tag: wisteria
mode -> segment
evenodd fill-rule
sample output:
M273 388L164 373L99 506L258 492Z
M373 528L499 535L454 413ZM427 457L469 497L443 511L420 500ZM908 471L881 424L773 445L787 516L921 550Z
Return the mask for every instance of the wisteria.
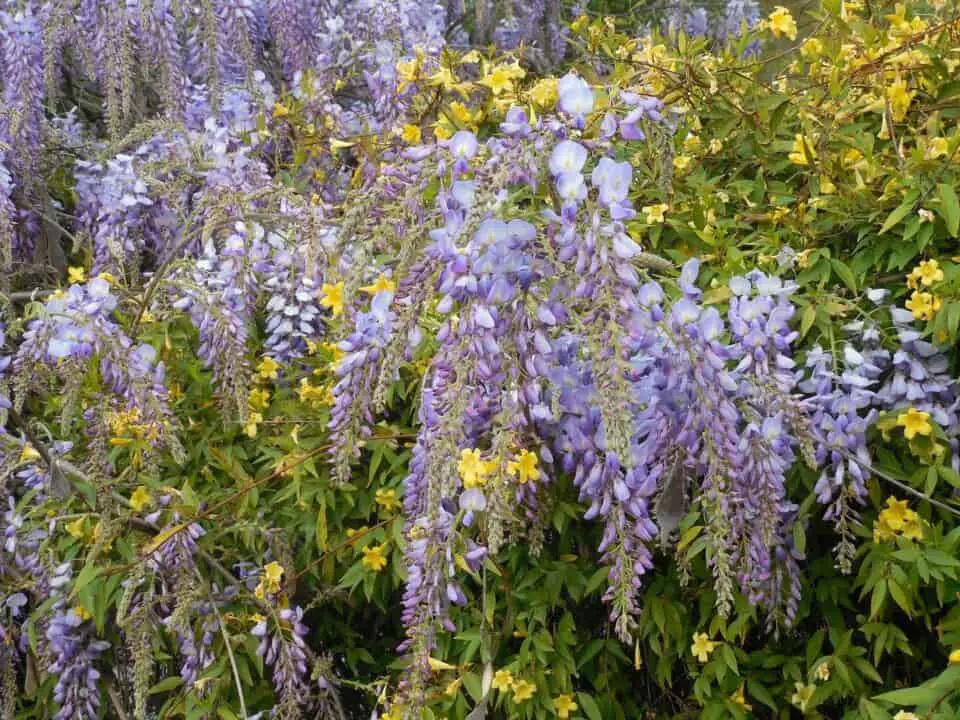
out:
M219 716L343 718L346 693L374 717L408 720L442 712L568 717L586 697L571 675L529 705L535 685L565 671L536 654L564 652L555 636L580 602L596 602L611 636L633 653L633 670L664 657L666 625L694 629L691 693L699 702L736 669L748 631L787 641L810 612L804 581L812 541L829 532L832 567L863 589L876 563L915 562L913 541L952 542L931 509L954 515L953 499L933 500L938 486L960 486L960 394L951 349L960 311L942 306L958 276L935 260L891 253L887 270L915 265L902 290L882 276L873 290L862 267L804 239L849 208L828 207L843 181L828 177L827 140L811 141L813 110L771 120L791 100L777 93L750 105L731 91L722 98L738 111L725 126L693 102L751 70L765 32L795 40L798 27L784 7L762 20L754 0L664 4L636 23L555 1L205 0L201 3L29 0L0 8L0 529L0 714L66 718ZM925 254L959 232L950 166L955 140L926 136L896 150L937 180L910 194L890 178L881 198L901 202L862 237L878 246L904 221ZM919 90L900 86L905 60L863 111L884 114L869 147L844 143L834 162L866 192L878 175L864 156L902 130ZM927 601L905 596L907 571L896 568L869 602L876 623L888 595L905 614ZM818 83L817 58L860 51L804 41L791 71ZM514 599L539 583L561 595L549 612L517 612ZM765 141L725 151L726 132L769 121ZM370 648L389 645L390 669L330 624L351 622ZM742 162L769 145L782 156L756 179ZM714 708L748 710L743 683L724 688ZM923 519L892 496L878 514L874 507L887 484L925 506ZM918 15L890 35L920 37L928 29ZM799 681L793 704L805 712L813 694ZM698 601L668 610L672 587ZM893 52L875 46L856 72ZM789 121L802 130L785 139L775 125ZM707 659L724 644L722 674ZM949 550L929 562L952 569Z

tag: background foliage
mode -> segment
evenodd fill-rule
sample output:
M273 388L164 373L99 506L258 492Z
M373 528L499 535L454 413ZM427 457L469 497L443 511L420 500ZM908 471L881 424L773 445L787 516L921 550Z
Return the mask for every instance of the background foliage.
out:
M49 6L4 9L5 103L0 232L9 246L4 283L4 546L0 555L3 712L13 718L400 717L475 718L797 717L954 718L960 710L960 596L957 341L960 330L960 80L960 21L949 3L826 2L804 19L770 7L761 22L725 35L695 33L684 9L642 31L634 8L599 2L571 20L565 56L543 61L544 46L470 50L413 34L421 22L405 14L390 52L362 34L391 19L343 15L368 29L319 49L350 73L293 73L295 52L275 40L273 74L254 77L230 35L231 14L221 14L216 80L194 95L178 120L160 90L135 88L105 65L81 82L67 57L44 110L23 103L42 78L9 74L13 62ZM352 358L382 330L387 312L376 299L407 291L449 185L471 171L483 197L487 152L458 170L457 141L507 141L514 106L632 168L623 227L644 252L635 266L678 299L702 291L702 307L737 308L736 281L756 269L796 284L788 329L806 404L828 397L856 404L867 386L887 404L810 415L826 439L813 467L792 462L783 480L791 524L777 546L800 563L787 623L737 589L728 616L719 613L708 505L684 501L674 536L653 539L629 643L611 624L603 524L582 519L590 504L575 473L524 428L512 462L532 450L538 490L510 497L520 509L496 553L470 555L491 540L486 518L447 559L468 602L448 607L451 628L436 634L414 704L404 602L410 567L411 511L402 507L424 428L423 396L450 329L437 304L445 292L423 281L422 341L397 351L398 372L357 387L382 405L345 416ZM540 147L529 179L490 199L503 217L537 224L558 193L546 168L551 148ZM839 495L824 489L823 468L852 467L863 467L863 497L824 517ZM570 68L591 86L591 108L574 120L556 83ZM603 129L607 111L627 122L630 92L657 99L638 122L643 138ZM701 261L696 290L679 270L692 257ZM438 148L435 175L418 165L422 148Z

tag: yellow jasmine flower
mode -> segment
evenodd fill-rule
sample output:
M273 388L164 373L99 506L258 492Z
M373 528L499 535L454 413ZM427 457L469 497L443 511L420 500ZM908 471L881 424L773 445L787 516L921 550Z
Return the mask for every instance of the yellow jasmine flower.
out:
M453 74L449 68L443 67L429 77L430 84L440 86L444 89L448 90L451 89L457 85L457 79Z
M73 608L73 612L83 621L87 621L93 618L93 614L84 607L80 605L78 605Z
M32 462L41 458L40 454L31 444L27 443L22 448L19 460L20 463L25 463Z
M913 272L922 285L929 287L936 283L944 280L944 274L936 259L932 259L920 262Z
M247 436L251 438L256 437L258 430L258 426L263 420L262 414L258 412L253 412L248 415L248 419L244 426L244 431Z
M146 507L153 503L152 497L146 486L142 485L137 487L130 497L130 506L134 511L139 513Z
M796 682L795 685L796 692L791 696L791 702L798 707L802 711L806 711L807 706L811 699L816 688L812 685L805 684L801 682Z
M364 547L362 550L364 556L361 562L364 567L378 573L382 571L387 565L387 558L384 556L385 544Z
M554 106L558 98L558 80L555 78L545 78L538 81L530 90L530 97L534 103L544 108Z
M320 305L331 310L333 317L338 317L343 311L343 293L344 285L342 281L335 284L324 283L321 288L321 294Z
M257 388L251 390L248 396L248 405L255 410L261 410L266 408L269 404L270 396L270 392L265 389L255 389Z
M462 678L457 678L448 684L444 692L447 696L452 697L456 695L459 689L462 684Z
M535 684L525 680L517 680L512 684L513 694L513 701L519 704L531 698L536 690L536 686Z
M690 133L685 139L683 145L685 152L694 152L700 147L701 143L700 139L697 135Z
M495 673L492 683L492 687L500 692L504 692L510 689L514 683L514 679L511 671L507 670L500 670Z
M831 675L830 664L829 662L822 662L816 669L814 673L816 679L824 682L828 681Z
M808 38L801 44L801 56L809 60L819 57L823 51L823 44L818 38Z
M408 144L415 145L421 143L421 130L419 126L408 124L403 126L400 135L401 139Z
M578 706L576 702L575 703L571 694L562 694L553 700L554 708L559 718L566 720L569 716L571 712L577 710Z
M951 652L949 656L949 664L954 665L960 664L960 649L956 649Z
M816 159L817 155L808 139L803 134L796 134L792 151L788 154L788 158L795 164L802 165L808 165L810 159Z
M919 716L915 712L900 710L893 716L893 720L921 720Z
M68 268L68 283L73 284L82 283L86 281L86 275L85 268L81 266Z
M386 510L389 511L395 508L399 508L401 504L397 499L395 490L391 489L385 489L381 488L376 491L375 496L375 502Z
M518 480L522 485L530 481L536 481L540 479L540 472L537 466L537 456L524 448L516 457L514 461L508 462L507 470L512 474L518 476Z
M775 37L785 36L791 40L795 40L797 33L797 25L789 10L782 6L777 6L767 19L767 25Z
M899 414L897 418L897 425L904 427L904 434L907 439L913 439L918 434L926 436L930 435L932 431L932 427L929 421L930 413L923 411L919 411L913 408L909 408L906 412Z
M821 194L832 194L836 192L836 187L832 181L828 178L822 175L819 180L820 190Z
M277 561L273 561L264 566L260 584L269 593L275 594L279 592L281 580L284 573L284 568Z
M924 536L924 532L922 523L915 511L910 511L909 515L906 519L901 534L905 538L917 542L923 541Z
M685 171L689 167L692 162L692 157L685 155L681 155L673 158L673 165L676 170L681 171Z
M889 526L881 516L874 522L873 535L873 539L874 543L879 543L891 541L895 538L896 534Z
M396 287L396 283L386 277L384 273L380 273L376 281L372 284L360 287L360 289L367 294L374 295L379 292L384 291L394 291Z
M432 657L428 657L428 663L431 670L436 672L441 671L450 670L454 670L457 668L450 664Z
M494 95L499 95L508 90L512 89L513 83L513 75L506 67L501 65L496 67L487 75L480 80L478 84L482 85L490 89Z
M460 62L464 64L470 64L479 63L481 58L479 53L475 48L464 55L460 58Z
M906 309L911 310L915 319L928 321L933 319L933 316L942 308L942 302L940 298L927 292L914 291L905 304Z
M746 702L745 695L745 688L743 682L730 698L731 702L737 706L743 711L748 712L752 710L752 706Z
M908 507L908 501L904 500L898 500L893 497L889 497L886 502L887 507L881 511L880 516L883 522L893 531L901 531L911 512Z
M65 525L66 532L77 540L85 540L87 535L85 527L85 518L81 517Z
M463 482L465 488L483 487L487 481L487 471L486 464L482 461L480 449L463 449L461 452L461 458L458 464L457 469Z
M721 140L714 138L709 143L708 149L711 154L716 154L720 152L723 148L723 144Z
M890 103L892 119L896 122L902 121L904 119L913 99L915 92L907 90L907 81L898 78L886 91L886 96Z
M934 137L929 142L927 150L927 157L930 159L934 159L948 155L948 142L946 138L942 137Z
M463 125L469 125L473 124L475 117L468 107L463 102L455 101L450 103L449 109L455 120L456 120Z
M268 356L263 358L257 367L257 372L262 379L268 380L272 380L278 377L279 364L271 357Z
M700 663L706 663L710 655L715 649L719 643L712 641L706 633L695 633L693 636L693 642L691 646L691 653L697 658Z
M920 208L918 211L918 216L919 214L921 224L924 223L929 223L934 221L935 217L934 213L924 208Z
M642 211L645 215L646 222L649 224L657 224L665 222L665 213L668 209L668 205L660 203L655 205L642 207Z

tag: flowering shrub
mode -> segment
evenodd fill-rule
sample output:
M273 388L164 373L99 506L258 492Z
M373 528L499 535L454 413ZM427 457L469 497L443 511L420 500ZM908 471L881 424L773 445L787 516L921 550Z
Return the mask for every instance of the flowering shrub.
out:
M0 11L4 112L0 117L0 292L0 467L4 542L0 555L0 680L4 718L619 717L954 717L960 705L960 529L960 408L955 351L960 324L959 112L960 20L947 2L874 7L827 0L807 38L784 6L763 18L749 1L701 8L678 4L640 24L586 12L564 27L560 3L421 3L155 2L15 3ZM467 31L502 48L464 48Z

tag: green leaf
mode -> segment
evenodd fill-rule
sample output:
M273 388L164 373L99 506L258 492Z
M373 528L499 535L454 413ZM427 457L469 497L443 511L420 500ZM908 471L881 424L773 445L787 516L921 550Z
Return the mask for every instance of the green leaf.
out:
M853 273L849 266L835 258L830 261L834 272L854 294L857 292L857 287L855 278Z
M880 235L884 234L897 224L912 211L915 201L911 199L909 202L905 202L892 211L885 221L880 231Z
M580 707L590 720L603 720L603 716L595 700L589 695L582 692L577 692L577 699L579 707Z
M175 689L183 684L183 679L178 675L165 678L154 685L148 690L148 694L152 695L167 692Z
M917 687L897 690L877 695L872 699L902 706L906 706L927 705L936 702L942 693L936 689L924 687Z
M944 220L948 230L953 237L960 235L960 201L951 185L941 183L937 185L938 193L941 202L939 213Z

